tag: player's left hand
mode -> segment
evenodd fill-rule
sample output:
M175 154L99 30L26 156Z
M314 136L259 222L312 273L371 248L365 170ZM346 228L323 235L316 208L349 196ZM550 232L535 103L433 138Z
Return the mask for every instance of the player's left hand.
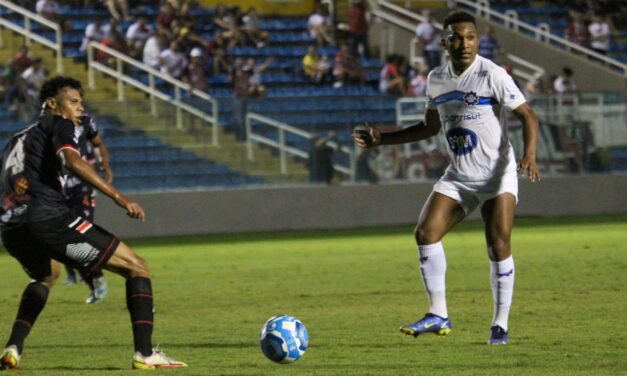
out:
M517 171L523 176L527 175L532 182L536 182L540 181L540 177L537 165L535 159L530 157L525 156L518 164Z
M121 194L117 194L114 198L114 200L118 205L126 210L129 217L141 220L143 222L145 219L145 214L144 210L141 205L127 197Z

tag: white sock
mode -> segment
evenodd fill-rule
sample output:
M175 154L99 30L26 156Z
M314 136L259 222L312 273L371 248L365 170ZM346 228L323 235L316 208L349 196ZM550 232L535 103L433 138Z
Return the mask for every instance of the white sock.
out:
M501 327L506 331L508 330L508 318L512 300L515 275L513 257L511 256L503 261L490 261L490 280L493 293L494 310L494 314L491 326L497 325Z
M447 305L446 306L445 286L446 260L443 247L441 242L428 245L418 245L418 251L420 262L420 269L426 291L429 298L429 312L444 318L448 318Z

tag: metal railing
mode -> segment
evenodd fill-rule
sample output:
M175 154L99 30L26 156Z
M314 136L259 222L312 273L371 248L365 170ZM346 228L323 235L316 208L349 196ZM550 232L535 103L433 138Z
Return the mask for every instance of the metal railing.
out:
M395 105L396 117L396 123L399 128L405 125L410 122L416 122L424 119L425 117L426 97L402 97L397 100ZM409 111L405 110L409 107L412 109Z
M539 66L510 53L504 54L508 60L530 70L531 72L526 71L518 67L514 67L512 71L514 75L529 81L542 77L545 73L545 70ZM418 23L426 20L426 17L384 0L380 0L379 4L381 8L401 14L406 17L410 18ZM415 32L415 25L381 10L377 10L373 14L380 19L396 25L408 31ZM410 43L410 61L412 64L419 61L422 63L423 59L417 47L419 43L418 39L414 37ZM381 33L381 38L382 46L386 46L388 50L393 48L395 37L392 29L387 36L388 41L385 41L386 37L385 33ZM436 29L442 31L443 24L434 21L433 24ZM384 60L387 50L381 47L381 59Z
M95 71L99 71L116 79L117 83L118 101L125 101L125 84L132 86L148 94L150 102L152 116L158 116L156 103L156 99L168 102L176 107L176 125L178 129L183 129L183 112L186 112L210 124L212 132L212 145L219 146L218 113L218 104L217 100L205 93L196 89L190 90L189 85L162 73L151 67L97 42L90 42L87 49L88 65L88 84L91 89L96 88L95 77ZM124 63L128 64L142 70L148 74L148 85L124 73ZM211 110L210 114L184 102L183 93L187 93L193 98L197 98L207 102ZM94 59L95 50L99 50L114 58L116 62L116 70ZM174 97L157 89L156 79L162 80L174 86Z
M24 17L24 27L18 25L9 21L5 17L0 17L0 26L21 34L25 37L25 44L30 47L31 40L50 48L56 52L56 68L58 73L62 75L64 71L62 59L62 34L60 25L12 3L4 0L0 0L0 7L3 7L13 12L18 13ZM33 21L52 29L55 34L55 41L52 41L32 31L32 23ZM2 37L2 33L0 33L0 48L4 48L4 41Z
M542 27L536 27L524 22L520 21L515 11L509 11L504 14L502 14L489 8L489 3L485 2L476 2L468 0L453 0L458 4L462 4L470 8L474 9L475 13L489 20L493 18L502 22L504 26L517 31L524 30L532 33L538 41L548 44L552 43L569 51L573 50L583 54L590 58L601 61L611 68L620 70L624 76L627 76L627 65L572 42L550 33L548 25L542 25Z
M309 141L315 138L313 134L300 129L253 112L247 112L245 121L246 131L247 155L249 160L254 161L253 141L269 146L278 150L279 154L280 172L285 175L288 174L287 163L288 154L294 156L307 160L309 159L309 153L286 144L286 133L296 135ZM347 154L349 161L349 166L344 166L334 163L333 167L337 171L348 176L354 181L354 176L356 160L354 151L347 147L339 145L336 141L327 143L332 147L336 148L339 152ZM278 136L278 141L259 134L255 134L253 130L253 122L258 122L276 129Z

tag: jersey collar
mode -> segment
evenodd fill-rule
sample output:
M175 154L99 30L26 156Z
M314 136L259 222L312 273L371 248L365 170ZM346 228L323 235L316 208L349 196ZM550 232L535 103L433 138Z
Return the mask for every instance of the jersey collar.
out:
M474 60L468 68L463 71L460 75L456 75L451 61L448 62L448 69L450 74L452 78L457 79L455 78L460 78L469 74L469 72L473 71L475 67L478 63L480 57L477 53Z

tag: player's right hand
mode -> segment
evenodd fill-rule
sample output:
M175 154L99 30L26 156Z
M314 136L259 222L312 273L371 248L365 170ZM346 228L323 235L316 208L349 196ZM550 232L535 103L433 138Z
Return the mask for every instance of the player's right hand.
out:
M381 133L375 128L367 124L363 126L359 126L354 129L352 136L358 146L362 148L370 148L379 146L381 142Z
M117 204L126 210L129 217L141 220L143 222L145 219L145 213L143 208L136 202L121 194L115 200Z

